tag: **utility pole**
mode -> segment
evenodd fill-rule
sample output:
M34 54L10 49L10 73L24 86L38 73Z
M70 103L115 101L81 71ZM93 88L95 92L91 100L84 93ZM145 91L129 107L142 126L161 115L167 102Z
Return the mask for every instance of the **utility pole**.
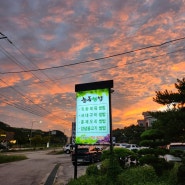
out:
M42 123L42 121L32 121L31 124L32 122L30 132L30 148L32 145L32 139L33 125L35 123Z

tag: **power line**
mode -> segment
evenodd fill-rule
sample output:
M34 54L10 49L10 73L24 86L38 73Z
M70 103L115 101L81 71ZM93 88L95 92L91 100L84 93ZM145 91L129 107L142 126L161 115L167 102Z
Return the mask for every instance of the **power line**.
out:
M178 52L184 51L185 49L185 48L183 48L181 49L169 52L164 54L158 55L153 56L139 60L131 62L124 64L118 66L118 65L111 66L109 67L96 70L90 71L91 72L82 73L74 75L65 76L57 79L51 80L54 81L58 81L62 79L72 78L75 77L79 76L84 75L95 73L107 70L120 67L121 66L125 66L133 64L140 62L146 61L147 60L156 58L171 54ZM42 81L33 83L32 84L37 84L51 82L49 81ZM28 85L20 85L23 86L27 86L31 84L27 84ZM16 86L19 87L19 85Z
M38 66L27 57L24 53L24 52L21 51L13 42L8 39L8 41L9 41L11 45L13 45L24 58L31 63L34 67L38 69ZM20 64L20 62L14 57L13 56L14 60L13 61L11 57L10 58L15 64L14 59L16 62L16 64L24 70L28 69L28 67L23 65L24 64ZM43 74L48 80L49 78L49 81L53 81L53 79L48 76L44 71L40 71L42 75ZM32 71L30 71L34 77L35 77L40 81L42 80L37 76L39 75L35 75ZM5 49L1 47L1 48L6 51L3 52L7 52L5 53L4 54L9 57L7 54L5 54L8 53ZM43 85L47 88L49 88L51 87L47 85ZM12 56L10 54L8 55ZM59 85L57 84L56 84L57 86Z
M8 102L7 98L5 103L9 105L13 106L17 108L28 112L42 117L42 116L46 115L46 112L51 114L51 112L50 112L44 108L40 106L35 104L31 99L23 95L20 91L19 89L19 91L14 88L15 87L9 86L9 88L10 88L20 95L23 99L25 102L25 99L29 101L33 105L40 109L38 110L37 108L35 111L35 109L31 107L29 109L29 105L24 106L26 105L17 104L10 102L10 103ZM2 50L1 51L12 61L21 68L24 69L28 68L27 67L23 65L13 56L8 53L5 49L1 47ZM13 43L12 41L11 44L26 58L29 62L29 59L24 55L22 51L17 48ZM41 81L41 79L40 79L35 75L31 72L33 75L34 76ZM6 81L0 80L4 83L8 86L9 85L5 82ZM45 113L43 111L44 109ZM6 36L5 38L7 38Z
M10 99L2 94L0 94L0 96L4 98L5 99L2 99L3 102L8 105L18 109L32 114L40 117L43 117L50 120L57 119L62 120L64 119L57 116L53 116L49 118L50 117L45 117L46 114L40 111L30 107L23 105L22 105L18 103L13 103L9 100L7 99ZM38 105L34 104L32 104L36 106ZM66 125L68 125L67 123Z
M0 36L1 34L2 36L0 39L6 39L11 45L12 43L7 36L0 32Z
M4 99L1 100L8 105L24 111L32 114L35 115L42 117L44 116L44 115L33 109L28 107L29 106L25 106L20 104L9 102L11 101L7 99L9 98L4 96L5 95L0 94L0 96L4 98Z
M101 71L110 69L118 67L119 66L113 66L111 67L102 69L91 72L80 74L67 77L63 77L65 78L69 78L81 75L88 74L96 72L100 72ZM172 51L174 52L171 52L161 55L150 57L151 58L155 58L165 55L172 53L177 52L177 51ZM123 64L126 65L131 64L142 61L147 60L150 58L145 58L147 59L138 60L140 61L135 61L131 63ZM160 44L161 45L163 45L170 42L182 39L184 38L179 38L181 39L177 39L173 40ZM177 50L180 51L182 50ZM21 53L23 54L22 51ZM142 47L141 49L143 49ZM96 60L95 58L94 60ZM156 45L155 46L156 48Z
M185 38L185 37L177 39L176 39L161 43L161 44L154 45L145 47L138 49L133 50L122 53L117 54L104 57L94 59L80 62L72 64L68 64L66 65L53 67L40 69L26 70L25 71L13 72L0 73L0 74L17 73L27 72L38 71L46 70L51 69L64 67L76 65L84 63L88 63L89 62L101 60L114 57L123 55L146 49L157 47L177 41L182 40ZM120 66L116 65L114 66L98 70L91 72L81 74L77 75L75 75L68 77L62 77L65 78L69 78L81 75L93 73L98 72L105 70L106 70L119 67ZM168 54L177 52L178 51L175 51L171 52L160 55L149 57L151 58L155 58L163 56ZM129 65L134 63L139 62L150 59L148 58L140 60L131 62L123 65ZM30 113L40 116L42 116L41 113L35 114L36 109L32 109L31 112ZM15 107L22 110L24 109L24 106L21 107L21 105L16 107L15 103L14 106ZM21 54L25 57L23 53L21 51ZM10 104L12 102L7 101L7 103L9 103ZM30 111L28 110L23 110L28 112ZM37 106L37 105L32 102L33 104ZM22 97L26 98L24 96L24 95ZM50 113L49 110L48 113ZM182 50L177 50L180 51ZM14 90L16 90L15 88ZM39 114L41 115L38 115ZM56 119L56 116L55 117Z
M52 69L67 67L81 64L97 61L106 59L115 57L127 54L133 53L139 51L141 51L147 49L153 48L160 47L167 44L181 40L185 39L185 37L181 37L183 38L179 38L168 41L158 44L148 46L133 50L128 51L121 53L116 54L103 57L93 59L84 61L78 62L71 64L67 64L59 66L48 67L46 68L42 68L27 70L20 71L4 72L0 72L0 74L10 74L17 73L15 74L22 73L37 71L42 71Z
M28 69L26 65L25 67L24 65L20 63L20 61L15 58L17 57L12 56L7 50L0 46L1 50L1 52L11 60L11 61L22 69L24 70ZM36 80L37 78L40 82L42 80L37 76L39 75L34 74L33 71L30 71L30 72L33 76L33 78L34 76ZM46 88L48 88L47 85Z
M32 64L37 68L39 67L29 59L17 46L12 42L12 45L24 56L27 60L28 61ZM43 76L46 76L50 81L51 79L48 75L43 72L41 73L45 75ZM40 80L40 79L39 78L39 80Z
M37 105L30 99L24 95L19 91L15 88L11 86L8 87L12 89L20 95L20 96L24 98L30 102L34 105L35 105L46 112L49 113L49 111L48 111L42 107L38 105ZM4 81L1 79L0 80L1 81L8 86L8 84Z
M30 99L24 95L19 91L13 87L12 86L8 87L12 89L15 91L22 97L23 97L24 102L25 100L29 100L27 101L32 102L30 103L38 108L40 109L35 110L35 109L30 107L29 109L29 107L25 108L26 107L19 104L13 103L12 103L8 100L7 99L8 98L3 95L0 96L3 96L5 99L4 98L4 103L5 103L18 109L23 110L27 112L38 116L43 117L48 114L52 114L53 113L49 111L39 105L36 104ZM58 120L64 119L57 116L54 116L54 119L60 119ZM0 80L0 81L7 85L7 83L1 79ZM27 104L26 105L27 107Z

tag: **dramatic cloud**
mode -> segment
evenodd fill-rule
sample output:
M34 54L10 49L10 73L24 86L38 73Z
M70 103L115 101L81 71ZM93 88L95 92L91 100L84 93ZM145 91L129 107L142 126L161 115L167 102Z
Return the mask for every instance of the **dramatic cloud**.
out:
M0 71L0 120L13 126L30 128L32 120L42 120L42 124L38 128L45 130L54 129L65 130L69 135L69 130L76 113L75 84L86 83L105 80L114 80L114 88L115 92L112 95L112 104L113 128L122 127L132 124L137 124L137 120L142 118L142 112L159 109L161 106L154 102L155 91L168 89L175 90L174 85L177 78L182 79L185 75L184 71L185 65L185 25L185 7L184 0L165 0L161 1L149 0L130 0L124 1L120 0L110 1L112 0L92 1L84 0L54 1L28 0L27 2L20 0L15 1L7 0L2 2L1 1L0 12L1 33L0 38L0 62L1 66Z

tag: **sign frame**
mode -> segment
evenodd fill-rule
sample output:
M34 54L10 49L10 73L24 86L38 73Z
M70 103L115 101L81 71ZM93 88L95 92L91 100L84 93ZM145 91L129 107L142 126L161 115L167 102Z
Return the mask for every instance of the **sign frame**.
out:
M81 94L92 93L94 92L95 93L100 91L100 92L104 93L104 98L101 99L106 99L107 104L104 106L106 110L104 111L107 111L103 114L107 115L107 118L106 118L109 125L107 125L107 133L109 133L105 136L106 138L106 142L104 139L100 141L92 141L92 138L96 138L96 136L90 135L92 136L87 136L87 140L81 139L77 136L79 136L78 129L80 124L78 121L78 115L80 104L78 99L77 98L76 112L77 110L76 121L76 130L75 143L78 144L82 145L85 144L85 145L92 144L106 144L111 145L112 141L112 133L111 135L112 129L112 124L111 105L111 88L113 88L113 80L109 80L105 81L101 81L89 83L81 84L76 84L75 87L76 96L81 93ZM81 102L81 106L83 109L83 106ZM84 100L79 100L82 101ZM91 95L93 94L89 94ZM88 108L87 106L86 108ZM100 114L99 112L98 114ZM101 137L100 135L99 137ZM88 117L88 114L87 115ZM82 131L83 133L83 130Z

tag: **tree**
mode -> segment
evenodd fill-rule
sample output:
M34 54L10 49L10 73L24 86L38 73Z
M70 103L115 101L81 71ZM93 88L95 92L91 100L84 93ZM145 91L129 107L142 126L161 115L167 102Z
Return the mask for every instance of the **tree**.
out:
M143 127L136 125L133 125L126 127L123 129L119 129L113 130L113 134L111 135L116 138L116 142L118 143L125 142L137 144L139 144L140 140L140 136L143 131L144 131L144 127Z
M157 121L153 124L153 128L156 128L165 131L164 137L165 141L170 142L176 142L174 141L180 142L184 142L185 140L185 110L184 106L185 102L185 77L181 80L177 79L177 83L175 83L175 86L178 92L174 92L166 90L164 92L158 91L156 91L156 97L152 99L159 104L167 105L171 103L175 104L174 105L174 109L165 111L163 112L160 111L156 112L150 112L150 113L153 117L157 118ZM178 107L175 107L177 103Z
M175 87L177 88L179 95L177 102L181 102L182 108L184 106L185 102L185 78L184 78L181 80L177 79L177 83L175 83ZM179 100L181 101L178 101Z
M35 136L31 138L32 140L32 142L36 148L36 146L41 146L42 142L42 136L40 135L35 135Z
M16 140L17 144L18 145L20 146L18 147L22 147L22 145L24 145L29 142L27 133L26 132L22 132L21 129L17 129L17 131L16 129L14 133L15 133L14 139Z
M151 115L156 118L157 118L157 121L153 123L153 128L155 129L159 129L162 131L164 131L164 140L167 142L175 142L173 141L180 142L184 142L185 140L185 112L183 109L179 109L177 110L170 110L163 112L160 111L156 112L152 112Z
M128 127L126 127L125 126L124 131L123 133L126 138L126 141L129 143L139 144L140 140L140 136L141 134L145 129L145 128L138 125L132 125Z
M123 134L124 130L125 129L120 129L118 128L114 130L113 129L112 136L115 137L115 141L116 143L120 143L125 142L125 138Z
M163 145L163 141L164 133L162 130L156 129L149 129L145 131L141 134L141 138L142 142L141 140L140 145L144 146L155 147L161 145Z
M147 139L155 141L158 139L162 139L163 137L163 132L157 129L150 129L145 131L141 134L141 138L144 139L149 140Z
M158 103L163 105L167 105L173 103L177 103L178 105L178 107L183 107L185 103L185 78L184 78L181 80L177 79L177 83L175 83L175 87L177 90L177 92L174 92L166 90L164 92L158 91L156 91L156 97L152 100Z

